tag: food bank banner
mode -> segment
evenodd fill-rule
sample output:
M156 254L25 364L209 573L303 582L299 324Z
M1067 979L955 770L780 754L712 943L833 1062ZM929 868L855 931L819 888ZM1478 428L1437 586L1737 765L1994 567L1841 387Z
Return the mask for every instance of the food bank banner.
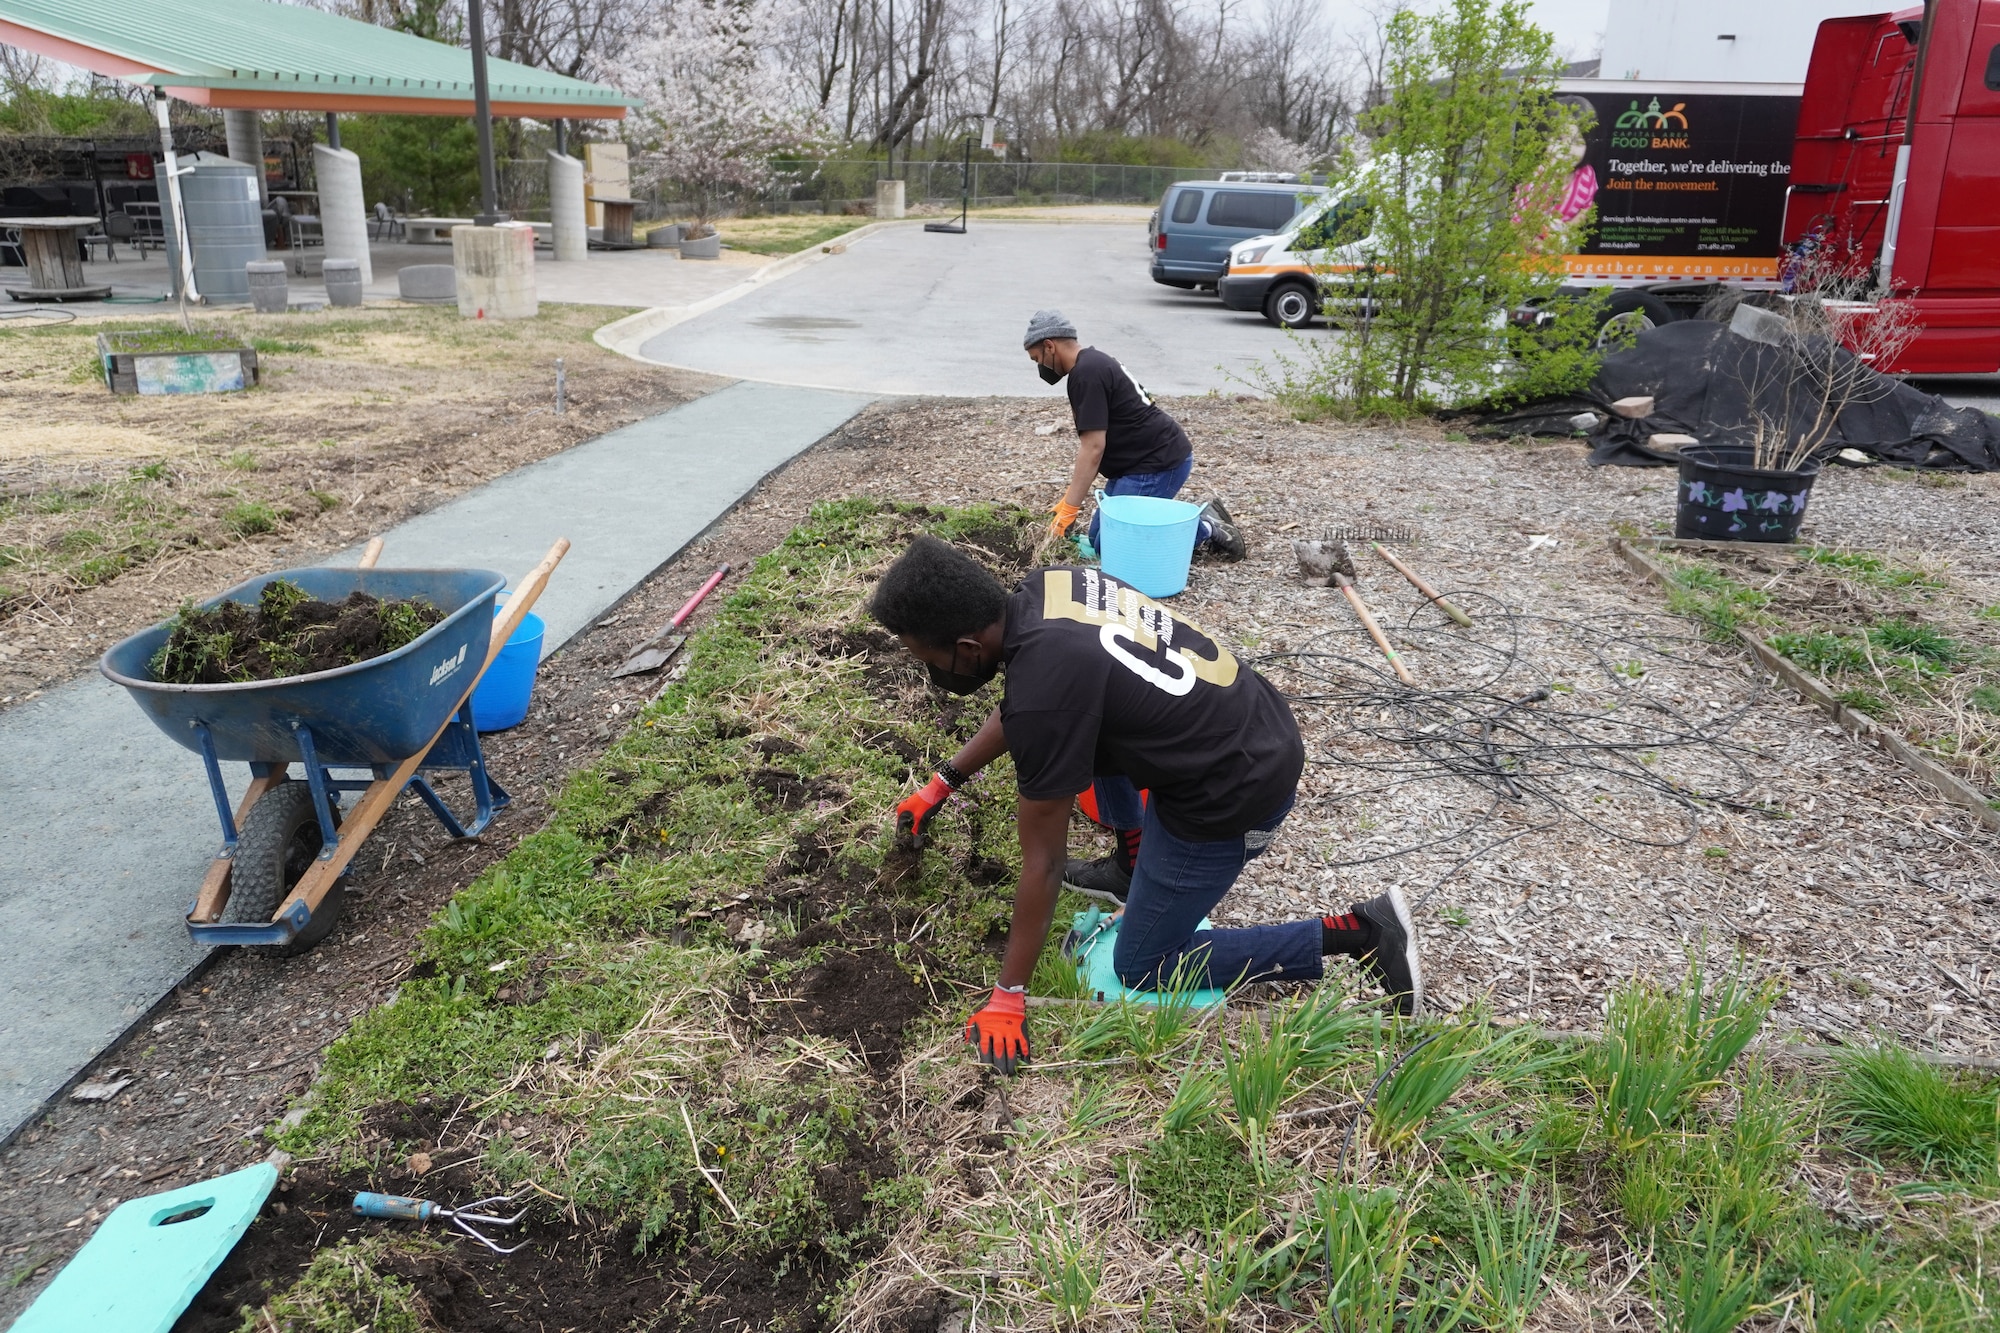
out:
M1598 213L1589 241L1564 261L1570 274L1605 277L1775 279L1799 100L1795 94L1730 94L1642 91L1650 86L1607 81L1602 89L1579 93L1575 81L1563 86L1564 99L1586 103L1595 115L1570 183L1566 211L1594 205Z

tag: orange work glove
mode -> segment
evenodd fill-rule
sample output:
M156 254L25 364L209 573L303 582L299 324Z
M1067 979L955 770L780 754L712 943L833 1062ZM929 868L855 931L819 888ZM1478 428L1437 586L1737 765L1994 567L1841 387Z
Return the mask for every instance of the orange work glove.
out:
M1029 1060L1029 1047L1025 1029L1025 992L996 986L986 1006L969 1017L965 1032L965 1041L975 1046L978 1058L1005 1075L1014 1075L1017 1066Z
M1054 518L1051 525L1051 533L1058 538L1067 535L1076 522L1081 512L1080 506L1070 504L1065 500L1058 500L1054 507Z
M896 838L899 845L912 850L921 850L925 844L928 822L955 789L940 774L936 774L922 789L906 798L895 807Z

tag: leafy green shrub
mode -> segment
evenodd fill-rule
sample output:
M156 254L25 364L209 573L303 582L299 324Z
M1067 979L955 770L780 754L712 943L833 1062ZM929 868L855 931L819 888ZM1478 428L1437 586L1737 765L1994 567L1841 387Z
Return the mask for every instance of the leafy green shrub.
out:
M1242 1140L1219 1126L1168 1133L1125 1161L1134 1185L1144 1198L1147 1231L1159 1238L1214 1234L1246 1210L1258 1206L1266 1192Z

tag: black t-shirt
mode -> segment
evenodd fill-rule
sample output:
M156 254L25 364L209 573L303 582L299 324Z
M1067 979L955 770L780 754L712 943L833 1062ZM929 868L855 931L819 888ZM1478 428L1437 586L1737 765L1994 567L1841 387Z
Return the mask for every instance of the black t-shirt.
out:
M1003 653L1006 680L1000 714L1024 799L1067 799L1085 790L1097 774L1122 774L1150 792L1162 822L1175 834L1196 842L1237 837L1273 816L1294 793L1304 765L1304 744L1288 703L1271 684L1196 627L1095 568L1057 567L1032 571L1009 597Z
M1191 445L1180 423L1156 406L1142 385L1115 359L1094 348L1083 348L1065 381L1077 432L1106 430L1106 445L1100 469L1106 478L1166 471L1191 455Z

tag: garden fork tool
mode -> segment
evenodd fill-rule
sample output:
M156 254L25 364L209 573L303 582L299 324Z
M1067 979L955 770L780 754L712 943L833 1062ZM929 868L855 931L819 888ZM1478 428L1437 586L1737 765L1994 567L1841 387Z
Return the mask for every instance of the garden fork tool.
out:
M1382 651L1401 682L1406 685L1414 685L1414 679L1362 600L1355 585L1356 569L1344 543L1330 540L1324 544L1326 553L1330 558L1329 575L1334 585L1342 590L1358 618L1377 646Z
M422 1222L442 1220L480 1243L497 1255L511 1254L525 1245L525 1241L512 1247L502 1247L477 1228L483 1226L509 1228L519 1225L528 1214L525 1208L508 1218L475 1211L497 1205L510 1204L520 1197L520 1193L479 1199L459 1209L448 1209L428 1200L365 1191L355 1194L351 1212L361 1217Z

